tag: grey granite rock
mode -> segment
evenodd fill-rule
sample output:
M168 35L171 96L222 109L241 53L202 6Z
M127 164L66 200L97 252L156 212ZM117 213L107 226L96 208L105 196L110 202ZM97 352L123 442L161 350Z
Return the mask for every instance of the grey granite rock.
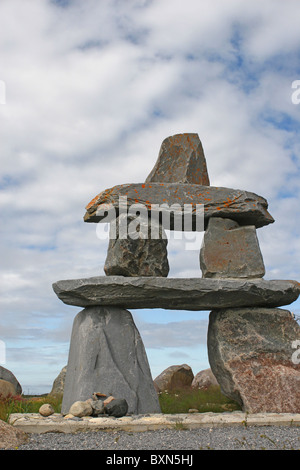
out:
M93 416L96 416L104 414L104 404L102 400L92 400L91 403L91 405L93 412L92 411Z
M207 186L196 184L166 183L153 182L138 184L123 184L104 190L93 199L86 207L85 222L108 222L123 212L131 211L130 215L134 214L135 208L140 211L140 206L153 217L163 213L163 224L165 229L188 230L203 231L210 217L217 217L230 218L237 221L241 225L253 225L257 228L275 222L267 210L268 206L266 199L251 192L235 189ZM191 227L183 227L187 219L187 213L183 213L187 205L191 210ZM203 205L204 213L200 211L199 205ZM204 217L204 227L202 222Z
M130 276L148 276L167 277L169 270L167 247L168 239L161 224L157 223L149 223L149 218L128 216L129 215L123 214L110 224L110 232L107 256L104 267L105 274L109 276L115 275Z
M101 276L89 278L59 281L53 284L54 293L66 304L83 307L100 305L105 306L115 306L125 308L156 308L194 310L211 310L215 308L258 306L276 307L290 304L296 300L300 293L300 285L297 281L279 280L266 280L262 279L248 280L188 278L125 277L121 276Z
M202 370L195 375L191 385L192 388L198 388L196 389L206 390L211 387L215 387L219 385L215 377L210 368Z
M240 227L238 223L230 219L218 218L211 218L208 223L208 227L204 235L202 246L200 252L200 266L202 271L203 277L210 278L260 278L264 276L265 270L263 259L260 249L255 226L246 226Z
M53 384L50 394L51 395L63 394L65 379L67 366L64 366L61 370L59 374L54 381Z
M209 180L206 162L202 145L197 133L183 133L168 137L162 143L157 161L154 167L147 178L145 182L166 182L189 183L209 186Z
M155 387L157 391L161 392L175 390L181 390L179 389L190 387L194 378L193 372L190 366L186 364L180 365L174 365L169 367L159 374L154 380Z
M71 339L62 406L62 413L67 414L72 404L77 401L84 401L89 399L95 391L101 390L102 394L112 395L116 398L124 398L128 404L128 412L137 414L142 413L156 413L160 412L159 402L154 387L146 354L142 340L133 320L131 313L126 310L114 307L92 307L85 309L78 313L74 320Z
M73 402L69 408L68 412L69 414L74 416L80 418L84 416L91 416L93 412L93 409L91 405L88 401L76 400L77 401Z
M252 413L268 412L273 413L300 413L300 364L293 359L294 348L292 344L300 339L300 327L288 310L260 308L245 308L243 309L223 309L210 312L208 335L208 356L212 371L221 387L224 394L240 403L245 411Z

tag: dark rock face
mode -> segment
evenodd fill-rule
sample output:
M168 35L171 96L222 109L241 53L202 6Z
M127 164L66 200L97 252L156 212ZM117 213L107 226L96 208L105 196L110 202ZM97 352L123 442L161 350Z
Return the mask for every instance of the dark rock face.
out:
M220 217L235 220L241 225L253 225L257 228L275 222L267 210L268 206L266 199L251 192L235 189L207 186L196 184L166 183L150 182L152 183L118 185L103 191L94 198L86 207L85 222L107 222L109 218L108 214L114 211L118 215L120 211L132 211L132 205L142 205L151 215L164 212L165 218L163 224L165 229L173 230L175 225L176 230L180 230L179 225L180 219L183 227L184 217L184 205L188 203L192 208L192 230L203 231L203 226L197 221L197 217L203 217L197 213L197 205L204 205L204 221L206 225L210 217ZM166 215L171 215L168 221ZM115 218L115 214L110 217Z
M62 414L68 413L71 405L77 401L84 401L90 398L95 391L100 390L103 394L112 395L116 398L124 398L128 404L128 412L136 414L143 413L156 413L161 411L155 390L147 358L142 340L133 320L132 315L126 310L113 307L95 307L85 309L78 313L74 320L67 369L62 406Z
M191 367L186 364L180 365L174 365L169 367L163 371L160 375L156 377L154 381L156 390L160 392L168 390L173 390L180 389L184 387L190 387L194 378L194 375L192 371Z
M110 229L110 237L107 255L104 268L105 274L108 276L118 275L130 277L143 276L167 277L169 270L169 266L167 252L167 246L168 240L161 224L150 223L150 219L139 217L136 218L123 214L112 223ZM157 238L152 238L152 235L157 235ZM120 237L121 234L125 238Z
M0 366L0 379L11 383L15 388L15 390L17 395L21 395L22 393L22 388L20 384L15 376L11 371L7 369L2 366Z
M255 226L248 226L240 227L237 222L229 219L217 218L210 218L208 227L204 235L203 242L200 252L200 265L202 272L204 278L260 278L264 276L265 272L265 268L256 233Z
M217 308L260 306L269 307L284 306L296 301L300 293L300 284L295 281L265 280L261 279L251 280L184 278L128 277L116 276L100 276L91 278L58 281L53 286L55 293L66 304L84 307L101 305L114 306L131 309L138 308L157 308L195 310L211 310Z
M103 401L101 400L92 400L91 403L91 405L93 412L92 411L93 416L98 416L104 414L105 411L104 410L105 407Z
M206 162L202 145L197 133L185 133L183 134L178 134L166 138L162 143L157 161L153 169L147 178L145 182L166 182L187 183L204 185L209 186L209 180Z
M251 413L266 412L289 413L300 413L300 364L293 360L293 343L300 338L300 327L289 311L281 309L246 308L244 309L227 309L212 311L210 314L208 334L208 353L211 369L221 387L224 394L240 403L245 411Z
M63 394L65 379L66 374L67 366L64 366L54 381L53 384L50 394L53 395L59 394Z
M128 410L128 405L126 400L121 398L119 399L115 399L113 400L104 407L104 411L110 416L119 417L125 416L127 414Z

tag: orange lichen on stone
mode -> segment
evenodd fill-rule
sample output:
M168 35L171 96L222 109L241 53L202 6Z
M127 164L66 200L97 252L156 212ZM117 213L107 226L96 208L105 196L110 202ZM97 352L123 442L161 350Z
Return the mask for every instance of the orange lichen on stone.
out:
M244 191L232 189L210 187L210 191L203 191L204 187L197 184L185 184L163 183L157 182L150 185L142 183L140 184L125 184L108 189L98 194L88 205L86 214L84 220L88 222L96 222L102 220L97 215L97 209L103 209L103 204L108 203L112 207L119 208L120 199L127 195L127 206L137 202L148 206L153 205L167 204L171 207L173 203L179 204L183 208L185 204L191 204L194 209L196 204L201 204L205 206L205 218L210 217L218 213L222 213L222 217L232 218L244 224L252 224L258 227L266 225L274 221L267 210L268 205L266 200L255 194Z
M99 197L101 193L100 194L96 196L90 201L86 207L87 210L95 204L99 198Z
M157 161L154 167L147 178L145 182L172 182L196 184L200 184L209 186L209 180L205 158L201 142L197 133L184 133L171 136L165 139L162 143Z
M109 198L109 195L113 193L116 187L115 185L114 187L105 190L99 193L96 197L92 199L88 205L87 204L86 209L87 211L93 207L93 206L98 204L100 200L104 202L105 202L105 200Z

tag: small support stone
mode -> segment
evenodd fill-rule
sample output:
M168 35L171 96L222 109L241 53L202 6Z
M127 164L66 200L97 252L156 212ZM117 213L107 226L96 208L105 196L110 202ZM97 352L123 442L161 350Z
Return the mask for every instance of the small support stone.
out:
M107 257L105 262L104 271L107 276L119 275L132 277L141 276L146 276L167 277L169 270L169 266L167 254L167 246L168 240L162 225L153 221L148 218L130 216L123 214L110 224L110 238L108 248Z
M204 235L203 242L200 252L200 265L202 272L204 278L262 278L265 273L265 268L256 233L255 226L246 226L240 227L238 223L230 219L216 218L212 217L209 221L208 227Z

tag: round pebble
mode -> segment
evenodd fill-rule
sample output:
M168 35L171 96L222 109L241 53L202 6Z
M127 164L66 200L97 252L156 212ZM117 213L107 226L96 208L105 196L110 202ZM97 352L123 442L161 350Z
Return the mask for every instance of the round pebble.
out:
M44 404L39 408L39 412L42 416L47 417L51 415L55 412L51 404Z

